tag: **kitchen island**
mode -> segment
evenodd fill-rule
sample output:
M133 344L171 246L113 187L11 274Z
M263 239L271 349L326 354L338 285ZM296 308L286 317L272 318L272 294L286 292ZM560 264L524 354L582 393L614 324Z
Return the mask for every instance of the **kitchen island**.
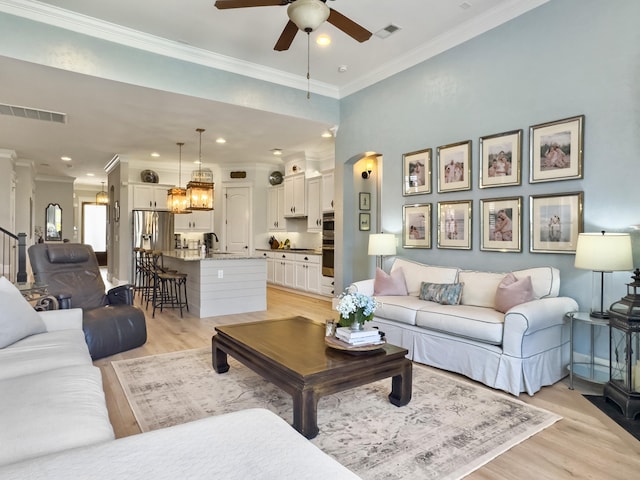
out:
M187 274L187 294L190 313L201 318L215 316L260 311L266 310L266 261L262 255L252 255L218 252L214 252L203 255L197 250L174 250L163 252L164 267Z

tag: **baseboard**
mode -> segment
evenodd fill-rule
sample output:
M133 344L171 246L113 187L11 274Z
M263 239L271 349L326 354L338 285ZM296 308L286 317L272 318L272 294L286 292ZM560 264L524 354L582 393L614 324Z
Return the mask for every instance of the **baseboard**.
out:
M297 294L329 302L331 302L332 298L327 296L299 290L286 287L279 285L268 283L268 287L284 291L295 294Z

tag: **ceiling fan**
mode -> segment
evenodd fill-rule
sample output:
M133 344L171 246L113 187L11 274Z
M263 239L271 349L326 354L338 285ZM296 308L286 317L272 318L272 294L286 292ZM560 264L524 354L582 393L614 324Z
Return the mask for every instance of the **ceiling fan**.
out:
M326 0L217 0L215 6L219 9L224 9L269 6L283 6L288 5L287 12L289 20L275 45L273 50L282 51L289 49L299 29L309 34L326 21L333 25L359 42L364 42L372 36L371 32L335 10L326 6Z

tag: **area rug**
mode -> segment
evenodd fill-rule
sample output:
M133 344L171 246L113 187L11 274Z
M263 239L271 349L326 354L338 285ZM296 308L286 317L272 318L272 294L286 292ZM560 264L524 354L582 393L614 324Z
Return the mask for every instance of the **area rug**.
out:
M559 416L494 391L457 380L424 366L413 364L413 396L409 405L399 408L389 403L390 379L321 398L318 405L318 424L320 431L313 443L364 479L455 479L463 477L519 443L559 420ZM204 417L255 407L268 408L292 424L292 401L290 396L229 356L230 371L224 374L217 374L212 370L210 348L205 348L112 362L113 366L141 429L147 431L183 423Z
M597 395L582 395L588 400L638 440L640 441L640 418L634 419L636 420L627 419L618 407L605 399L603 396Z

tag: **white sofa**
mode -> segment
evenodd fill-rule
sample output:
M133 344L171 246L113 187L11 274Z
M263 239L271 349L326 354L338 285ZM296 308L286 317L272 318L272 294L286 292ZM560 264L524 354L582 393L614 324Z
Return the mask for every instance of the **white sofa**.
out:
M552 267L539 267L512 272L517 279L523 281L530 277L533 299L502 312L496 310L496 292L506 273L472 271L449 267L432 266L397 258L389 272L397 277L399 269L405 278L407 295L375 295L380 304L371 323L385 333L388 341L408 349L408 357L414 361L461 374L495 388L503 390L517 396L522 392L532 395L543 386L555 383L566 375L569 356L569 330L564 314L579 310L574 299L559 296L560 282L559 271ZM460 304L447 305L419 299L422 282L437 284L463 284ZM374 278L353 283L348 289L369 295L374 295Z
M108 417L100 370L93 366L82 328L82 309L35 312L10 282L0 276L0 479L68 479L72 478L111 479L205 479L287 478L320 480L325 478L354 479L358 477L312 444L283 420L267 410L255 409L217 416L169 428L114 440L114 433Z

